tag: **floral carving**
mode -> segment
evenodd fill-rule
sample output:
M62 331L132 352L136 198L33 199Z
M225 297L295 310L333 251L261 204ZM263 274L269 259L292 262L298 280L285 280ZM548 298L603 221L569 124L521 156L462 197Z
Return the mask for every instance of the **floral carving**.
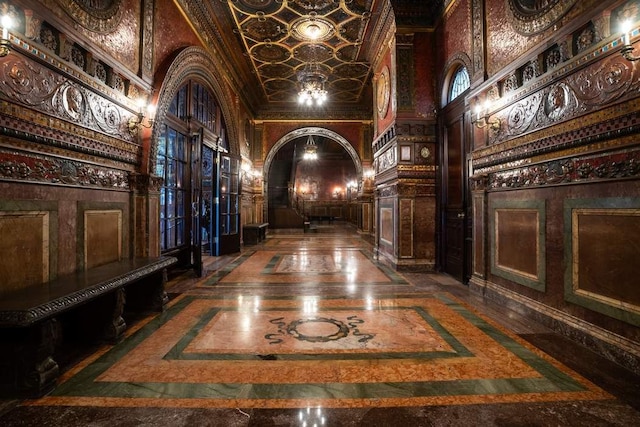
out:
M43 25L40 31L40 41L45 47L53 52L55 52L58 46L58 44L55 35L50 27Z
M77 66L82 69L84 69L85 65L85 55L77 46L73 45L71 47L71 61Z
M522 70L522 77L523 83L529 82L530 81L539 76L539 71L538 62L536 61L530 61Z
M506 0L508 7L511 11L512 15L512 25L516 31L526 35L536 34L548 28L558 21L576 2L576 0Z
M590 26L582 31L578 36L576 40L576 47L578 52L582 52L592 46L596 41L596 35L594 27Z
M579 157L552 161L534 166L519 168L507 171L503 171L490 174L489 183L489 189L519 188L575 182L590 180L613 179L636 177L640 176L640 151L617 153L599 156Z
M43 182L78 186L128 190L129 186L127 172L86 164L78 161L66 160L40 155L18 155L0 150L0 178L9 179L16 179L24 181Z
M95 77L100 81L104 83L106 83L107 77L107 71L103 63L97 62L95 72Z
M556 48L548 52L546 56L545 61L547 69L552 69L558 66L562 61L562 56L559 48L557 46Z
M504 80L503 85L503 92L506 93L512 92L518 88L518 80L516 75L515 73L510 75Z
M582 102L588 106L600 105L609 102L622 96L638 85L634 83L634 70L631 64L622 58L613 57L595 67L591 67L576 74L568 83L574 88Z
M515 103L507 114L506 126L491 136L491 143L499 142L522 134L530 130L536 129L574 117L578 114L590 111L626 96L630 96L640 88L640 83L633 65L619 56L614 56L591 66Z

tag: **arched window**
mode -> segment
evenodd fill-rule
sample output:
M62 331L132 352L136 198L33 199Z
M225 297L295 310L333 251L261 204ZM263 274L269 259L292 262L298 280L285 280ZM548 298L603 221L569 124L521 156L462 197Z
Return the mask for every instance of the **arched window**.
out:
M465 66L460 66L456 71L451 81L449 93L448 102L451 102L464 92L470 87L470 78L467 70Z

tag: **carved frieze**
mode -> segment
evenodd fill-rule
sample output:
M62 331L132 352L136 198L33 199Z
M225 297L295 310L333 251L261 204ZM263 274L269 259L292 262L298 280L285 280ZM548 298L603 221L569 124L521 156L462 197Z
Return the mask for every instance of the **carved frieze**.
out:
M473 0L472 9L472 25L473 47L473 79L474 81L482 76L484 71L484 9L484 2L481 0Z
M397 79L400 84L397 85L396 94L398 105L398 109L403 110L412 110L415 106L415 102L414 95L415 91L414 76L415 69L413 49L413 44L397 44Z
M488 185L490 190L521 188L599 180L631 178L636 178L640 176L640 150L636 150L600 155L582 156L550 161L535 165L504 171L489 174L489 180Z
M154 52L155 50L153 45L154 37L153 38L154 30L154 0L144 0L143 7L143 17L142 24L143 28L142 43L142 72L144 77L151 78L153 77L153 68Z
M41 155L22 153L0 148L0 179L64 185L82 187L127 191L129 190L128 173L125 171L106 168L71 160Z
M390 148L378 156L374 161L374 167L377 175L381 173L392 168L397 165L397 161L396 150L392 148Z
M385 198L397 196L398 192L398 189L396 185L392 185L381 188L380 187L377 191L379 199L380 198Z
M0 81L3 85L2 97L13 102L28 106L41 112L61 119L70 121L88 128L100 131L123 140L133 141L134 137L128 131L126 123L131 113L106 98L63 76L47 69L34 62L11 55L0 64Z
M141 147L137 142L129 142L109 136L101 132L90 130L78 125L73 124L68 121L42 115L30 108L0 100L0 135L4 135L3 141L18 149L28 151L36 151L58 156L72 157L84 161L94 163L98 162L104 166L126 169L139 163Z
M605 105L621 98L633 96L640 87L638 73L631 63L618 56L612 56L603 61L596 63L549 86L513 104L504 117L505 125L489 136L491 143L498 143L523 134L529 131L538 129L570 119L587 112L595 111Z

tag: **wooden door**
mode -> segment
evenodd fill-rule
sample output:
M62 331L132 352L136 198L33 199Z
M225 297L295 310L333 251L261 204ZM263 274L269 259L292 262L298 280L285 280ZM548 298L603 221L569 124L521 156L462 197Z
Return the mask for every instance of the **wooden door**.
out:
M201 277L203 272L202 259L202 240L201 219L202 181L202 164L201 160L202 152L202 132L191 135L191 230L191 236L192 264L197 277Z
M466 147L467 132L465 120L463 99L459 99L450 103L444 110L444 118L441 126L443 143L442 150L441 209L441 231L442 235L440 252L441 256L440 261L441 267L444 271L463 283L467 282L467 259L470 255L466 244L467 224L467 204L468 174L466 168Z
M219 227L218 230L219 242L217 255L229 254L241 251L240 250L240 160L226 153L219 153L218 216Z

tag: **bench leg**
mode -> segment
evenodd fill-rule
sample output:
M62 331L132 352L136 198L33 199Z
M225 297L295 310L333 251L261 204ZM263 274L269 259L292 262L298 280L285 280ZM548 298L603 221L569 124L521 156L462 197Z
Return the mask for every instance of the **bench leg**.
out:
M0 394L7 397L27 397L31 398L40 397L50 392L55 387L59 372L59 368L53 357L56 342L58 335L58 326L55 319L50 319L28 328L16 328L9 331L3 331L3 335L14 337L0 344L0 366L2 366L0 377Z
M162 312L168 301L168 297L164 287L167 280L167 271L164 269L126 287L126 295L127 295L125 307L129 312Z
M110 320L106 324L104 328L104 336L107 341L113 343L117 342L122 335L123 335L126 328L126 323L122 316L124 310L125 298L125 292L123 288L118 288L113 294L113 301L112 299L113 306Z

